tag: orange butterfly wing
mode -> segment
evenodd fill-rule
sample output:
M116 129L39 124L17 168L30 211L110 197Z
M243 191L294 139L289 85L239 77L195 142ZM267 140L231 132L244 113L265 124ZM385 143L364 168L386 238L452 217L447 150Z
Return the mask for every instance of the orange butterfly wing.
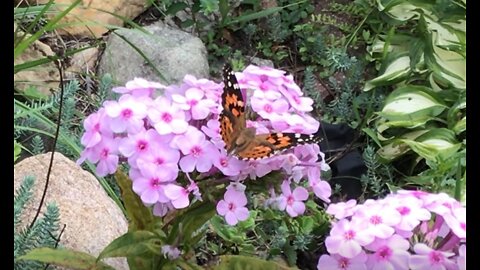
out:
M223 110L219 117L220 125L220 130L221 136L226 145L225 144L226 151L230 150L234 142L241 132L246 127L245 110L245 104L238 82L230 65L226 64L223 69L224 90L222 94L222 104Z
M278 133L264 134L256 135L255 137L245 149L236 154L242 159L247 160L252 160L266 158L284 151L299 145L305 144L318 143L322 140L319 136L295 133L282 133Z

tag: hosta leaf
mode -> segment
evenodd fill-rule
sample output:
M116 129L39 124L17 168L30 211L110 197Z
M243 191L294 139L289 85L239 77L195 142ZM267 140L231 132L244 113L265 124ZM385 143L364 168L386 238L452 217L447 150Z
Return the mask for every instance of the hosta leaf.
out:
M378 86L394 84L406 78L406 77L410 72L410 56L402 54L396 58L388 64L381 75L367 82L366 83L363 90L368 91Z
M439 162L447 159L458 151L461 147L461 143L458 143L455 138L455 134L450 130L443 128L434 129L420 136L415 140L402 139L403 142L409 145L412 150L422 157L428 160Z
M387 144L380 148L377 152L378 156L380 157L380 161L384 162L388 162L392 161L406 153L412 149L406 144L401 140L404 139L414 140L423 134L427 133L429 130L417 130L419 131L414 131L404 134L397 139L392 140Z
M384 124L390 126L400 126L412 128L422 125L444 111L447 107L434 91L429 88L420 86L406 85L395 90L389 95L385 101L385 104L381 112L377 113L389 121Z

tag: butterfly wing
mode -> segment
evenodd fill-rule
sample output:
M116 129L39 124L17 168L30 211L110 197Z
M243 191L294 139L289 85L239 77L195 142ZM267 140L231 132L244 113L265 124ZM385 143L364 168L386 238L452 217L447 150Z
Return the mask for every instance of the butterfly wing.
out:
M219 117L221 136L226 145L226 149L228 150L242 130L246 127L245 110L245 104L238 82L230 65L226 64L223 69L224 90L222 94L222 104L223 110Z
M254 160L259 159L266 158L278 153L289 149L294 147L298 145L307 144L312 144L319 143L323 139L315 134L307 135L309 134L289 133L272 133L270 134L266 134L256 135L255 139L251 141L251 142L244 150L237 153L238 157L244 160Z

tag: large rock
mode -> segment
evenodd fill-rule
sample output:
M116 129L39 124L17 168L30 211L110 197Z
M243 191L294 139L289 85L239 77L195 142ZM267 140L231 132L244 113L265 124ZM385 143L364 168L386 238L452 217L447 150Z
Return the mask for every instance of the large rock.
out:
M164 83L177 83L181 82L186 74L191 74L198 78L207 78L209 74L209 68L207 60L207 52L205 46L199 38L175 28L165 25L161 21L143 28L152 34L145 33L136 29L120 29L111 34L103 54L99 63L98 74L100 77L106 73L110 73L118 85L122 85L136 77L141 77L149 80L158 81ZM153 64L167 80L166 81L159 77L153 68L149 66L143 57L129 44L118 35L126 39L142 52Z
M25 91L28 87L35 87L42 95L50 95L54 91L58 90L60 81L60 74L55 62L51 62L33 67L23 70L14 74L14 87L21 92ZM14 60L14 65L18 65L38 60L50 56L54 56L55 54L50 47L46 44L37 40L28 47L16 58ZM18 36L21 36L23 33L19 31ZM29 37L31 35L27 35L25 39ZM16 28L14 24L14 32Z
M106 193L92 174L82 169L77 164L56 152L45 202L42 208L42 214L45 210L47 202L54 202L59 206L61 226L67 224L60 241L60 245L97 256L112 240L127 232L128 224L122 212L115 203ZM24 211L21 227L30 224L35 214L43 191L51 153L47 153L25 159L14 166L14 190L18 189L25 176L31 175L35 176L34 195ZM104 261L117 269L129 269L125 258L112 258Z
M59 23L72 24L74 25L63 27L57 31L61 34L66 33L77 36L99 37L108 31L108 28L104 27L109 25L116 26L123 26L123 20L119 18L134 19L146 9L147 1L143 0L84 0L79 4L62 19ZM56 0L55 3L64 9L72 4L76 0ZM37 1L28 0L30 4L45 4L50 0L35 0Z

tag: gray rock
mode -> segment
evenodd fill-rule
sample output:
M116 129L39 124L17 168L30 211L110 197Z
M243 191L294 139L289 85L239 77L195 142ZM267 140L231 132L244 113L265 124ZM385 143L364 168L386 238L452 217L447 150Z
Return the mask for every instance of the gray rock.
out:
M198 78L207 78L209 75L209 68L207 60L207 52L205 46L199 38L175 28L165 25L161 21L143 28L152 34L145 33L136 29L120 29L111 34L104 52L101 58L98 69L98 75L101 76L106 73L110 73L117 85L122 85L136 77L141 77L148 80L157 81L166 84L175 84L181 82L186 74L191 74ZM163 80L140 54L130 45L118 35L122 36L140 50L153 64L157 68L167 81Z
M72 161L56 152L46 198L41 213L45 213L46 203L55 202L60 212L60 226L66 225L59 244L64 247L88 253L94 256L98 255L110 242L128 231L128 223L122 212L115 203L106 193L94 176L81 168ZM47 153L25 159L14 166L14 190L18 189L25 176L31 175L35 177L34 194L23 212L22 222L19 226L24 226L30 224L36 212L43 191L51 153ZM110 258L103 261L116 269L129 269L125 258Z
M250 62L251 60L251 63L257 66L261 67L263 66L274 67L274 65L273 61L269 60L270 59L266 59L255 57L247 57Z

